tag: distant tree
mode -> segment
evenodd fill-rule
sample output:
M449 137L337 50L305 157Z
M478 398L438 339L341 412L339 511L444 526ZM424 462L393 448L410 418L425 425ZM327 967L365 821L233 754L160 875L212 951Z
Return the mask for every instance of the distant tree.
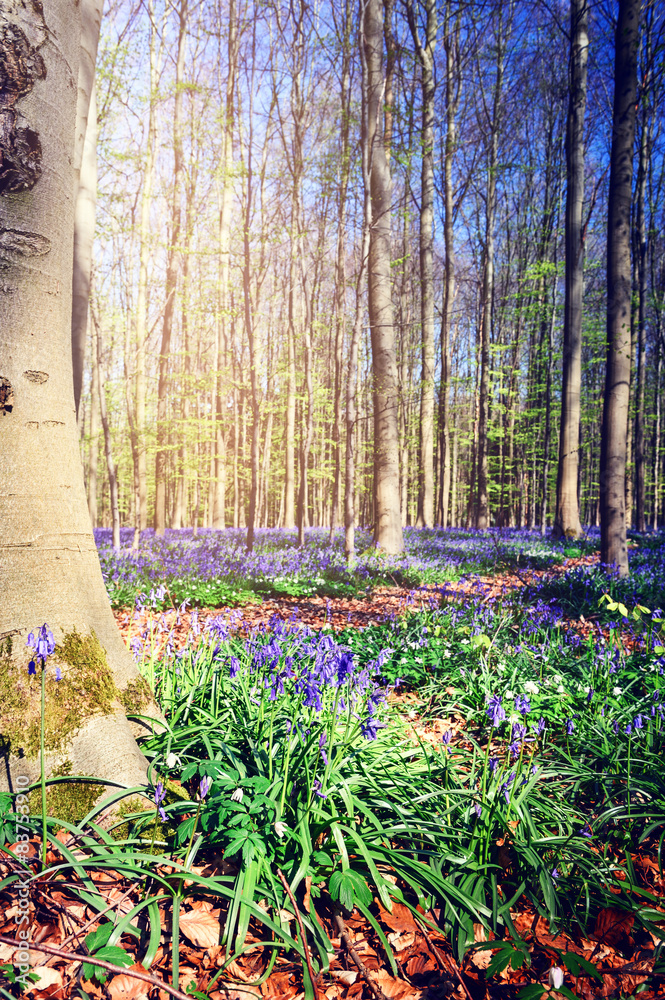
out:
M584 254L582 220L584 193L584 121L586 101L588 46L588 0L571 0L570 27L569 92L566 138L566 158L567 180L565 218L565 291L563 349L563 381L556 506L554 524L554 535L576 538L582 534L579 510L578 487L581 369L583 276Z
M625 501L628 412L631 369L631 206L637 87L637 55L639 35L639 0L620 0L615 39L613 122L610 164L607 229L607 353L601 443L600 480L601 558L603 563L616 565L622 577L629 573L626 533Z
M384 36L381 0L364 0L361 41L367 72L367 131L363 138L369 153L369 176L372 213L370 232L368 274L368 297L372 358L372 394L374 414L374 538L376 546L391 554L404 550L400 509L397 406L397 369L393 323L391 280L391 216L392 182L384 144L382 108L385 94L385 80L383 68L383 46Z
M421 183L420 230L421 337L422 362L420 399L418 507L416 525L432 527L434 522L434 479L433 458L434 428L434 279L433 268L434 170L434 103L436 90L434 72L434 52L438 24L435 0L424 0L425 16L424 36L422 40L412 0L407 0L407 17L421 71L422 108L421 139Z

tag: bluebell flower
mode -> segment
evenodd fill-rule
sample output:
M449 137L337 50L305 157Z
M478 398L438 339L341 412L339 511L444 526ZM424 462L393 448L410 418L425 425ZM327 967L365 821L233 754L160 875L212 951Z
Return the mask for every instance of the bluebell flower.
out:
M492 775L496 772L499 762L498 758L489 758L488 764L490 772Z
M592 838L593 836L592 830L588 821L587 821L582 828L578 831L578 835L584 837L588 839Z
M28 674L33 676L36 675L36 664L34 660L31 660L28 665Z
M643 717L640 713L633 719L633 725L636 730L641 730L643 727Z
M313 783L313 791L319 798L326 799L328 795L321 791L321 784L320 779L316 778Z
M55 673L55 680L59 682L62 678L62 672L60 666L56 666Z
M497 727L501 722L505 720L506 716L505 710L503 709L501 697L497 695L493 695L489 698L486 713L490 719L493 727Z
M201 780L199 788L199 793L201 800L205 799L209 791L212 784L212 778L208 776L204 776Z
M575 729L575 725L573 719L568 719L566 722L566 732L568 736L572 735Z

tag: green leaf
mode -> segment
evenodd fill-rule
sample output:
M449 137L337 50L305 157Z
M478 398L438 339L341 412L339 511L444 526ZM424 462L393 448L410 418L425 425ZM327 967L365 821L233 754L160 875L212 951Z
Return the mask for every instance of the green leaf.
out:
M348 911L352 911L357 898L365 906L369 906L372 901L372 894L364 878L351 868L344 871L335 871L330 878L328 888L333 899L337 901Z
M570 1000L579 1000L575 995L569 988L562 984L556 991L552 991L556 994L562 995L566 997Z
M98 949L106 945L113 930L114 926L113 922L108 921L101 925L94 931L88 934L85 939L85 944L90 955Z
M592 977L601 983L603 982L603 978L595 965L583 957L573 952L567 952L562 957L563 963L573 976L587 975Z
M546 989L540 984L529 984L522 989L518 994L518 1000L541 1000L539 999L547 993Z

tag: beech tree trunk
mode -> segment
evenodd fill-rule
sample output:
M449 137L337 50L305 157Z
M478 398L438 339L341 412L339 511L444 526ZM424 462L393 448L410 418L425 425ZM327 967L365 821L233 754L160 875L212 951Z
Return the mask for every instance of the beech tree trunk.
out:
M389 167L385 152L382 117L385 83L383 71L383 20L380 0L366 0L363 19L362 44L367 72L367 133L365 137L369 151L369 166L372 219L370 231L368 281L372 360L374 424L374 539L376 546L392 554L403 552L403 542L399 494L398 425L398 383L393 324L391 284L391 224L390 220L392 187Z
M566 139L567 184L565 214L565 291L563 349L563 374L556 504L554 523L554 536L576 538L582 535L578 496L583 283L584 254L582 218L584 195L584 121L586 101L588 45L588 0L571 0L571 31L569 77L569 96Z
M155 508L154 526L156 536L163 536L166 528L166 485L168 418L167 392L172 331L180 253L179 246L181 227L181 192L184 167L182 127L182 104L188 13L188 0L180 0L179 11L178 49L176 68L173 129L174 169L172 197L171 228L165 287L165 296L159 364L157 415L157 449L155 459Z
M637 55L640 5L638 0L620 0L615 39L615 56L613 116L608 205L607 280L607 356L601 440L600 481L601 562L617 566L621 577L629 574L626 534L625 498L628 413L631 367L631 243L630 234L636 99L637 95Z
M433 165L435 80L433 58L438 23L435 0L425 0L426 21L424 42L421 42L419 29L411 0L407 4L407 16L421 70L422 107L421 158L420 253L421 311L421 382L419 436L418 502L416 527L432 527L434 522L434 469L433 465L434 437L434 288L433 261L434 174Z
M117 693L140 681L138 672L117 630L104 586L89 517L79 451L73 389L71 338L72 254L74 228L76 95L71 86L79 71L79 5L71 0L51 0L43 14L41 5L31 4L10 13L5 4L0 15L2 62L17 71L16 92L31 95L25 110L32 135L31 156L0 175L0 251L3 261L3 320L0 329L0 524L0 683L30 704L12 717L12 701L3 693L0 699L0 717L5 746L0 788L14 787L18 774L34 779L39 773L39 753L20 755L29 726L39 717L27 670L26 636L46 621L59 645L66 634L88 637L94 632L104 652ZM47 772L69 760L73 773L94 775L134 786L146 783L146 765L116 693L109 714L81 706L80 726L59 747L47 752ZM62 662L63 683L76 683L77 673L59 646L54 658ZM53 689L47 682L47 698L53 698ZM19 59L27 50L31 59Z
M501 102L503 81L505 46L502 12L499 8L496 50L496 72L491 117L487 123L488 135L486 205L485 236L483 258L482 303L480 342L480 362L477 463L476 478L475 528L486 529L490 524L490 511L488 477L488 447L490 388L490 346L494 288L494 233Z
M78 83L75 151L75 169L80 171L77 189L75 214L71 333L75 406L78 414L82 390L92 263L92 252L95 224L96 184L96 139L97 135L96 104L94 98L95 66L102 10L102 0L84 0L81 5L81 41ZM95 161L94 169L81 170L82 160Z

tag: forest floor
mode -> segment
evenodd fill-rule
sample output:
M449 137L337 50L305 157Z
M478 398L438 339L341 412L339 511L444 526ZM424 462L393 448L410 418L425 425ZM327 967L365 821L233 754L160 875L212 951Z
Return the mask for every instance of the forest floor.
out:
M471 1000L538 1000L543 996L641 998L665 997L665 966L659 955L660 937L646 931L625 908L604 906L586 932L550 932L549 925L522 894L511 911L513 925L522 942L522 959L488 971L494 950L470 950L459 963L449 942L435 925L440 913L394 903L389 913L376 898L372 923L357 908L343 920L320 905L314 915L324 927L336 953L329 970L313 986L314 998L330 1000L442 1000L451 996ZM137 938L123 934L123 948L134 964L101 983L82 967L78 950L99 920L98 906L85 905L85 893L92 890L107 902L106 917L116 921L142 902L143 882L88 859L84 868L40 880L36 837L31 843L31 963L40 979L22 994L0 970L0 993L4 996L52 997L56 1000L142 1000L191 995L219 1000L250 1000L254 998L304 1000L303 965L281 950L267 978L269 950L261 946L261 929L251 924L245 950L209 988L227 956L219 941L224 914L199 891L184 900L180 921L180 990L170 988L171 961L169 904L160 909L161 936L148 972L139 962ZM139 635L153 658L159 658L167 646L180 651L211 621L224 621L231 631L244 636L260 625L269 631L278 618L320 630L362 630L438 608L442 600L483 605L578 568L593 568L599 557L590 553L544 570L522 569L498 574L468 577L456 583L415 587L378 587L364 597L276 597L241 608L201 608L194 611L118 610L116 620L128 645ZM660 903L651 908L665 919L665 885L661 854L663 837L658 832L625 849L636 883ZM423 710L416 690L389 696L412 727L416 739L439 745L448 729L463 740L466 721L462 715L435 717ZM13 960L20 910L16 892L0 881L0 966ZM608 636L608 627L582 615L565 618L564 627L584 636ZM222 854L191 870L203 879L230 869ZM66 864L72 857L55 841L47 859L50 865ZM500 863L510 873L510 844L497 840ZM7 856L0 858L0 877L8 881L17 865ZM552 978L553 962L566 973L563 985ZM473 927L478 944L487 938L480 922ZM393 967L387 960L383 937L392 945ZM171 868L161 864L157 873L167 882ZM65 829L58 836L64 845L74 843ZM113 948L96 953L114 963ZM309 885L300 906L309 913ZM627 650L634 640L627 631L622 637ZM145 928L145 920L138 914L131 923ZM283 913L292 922L294 913Z

